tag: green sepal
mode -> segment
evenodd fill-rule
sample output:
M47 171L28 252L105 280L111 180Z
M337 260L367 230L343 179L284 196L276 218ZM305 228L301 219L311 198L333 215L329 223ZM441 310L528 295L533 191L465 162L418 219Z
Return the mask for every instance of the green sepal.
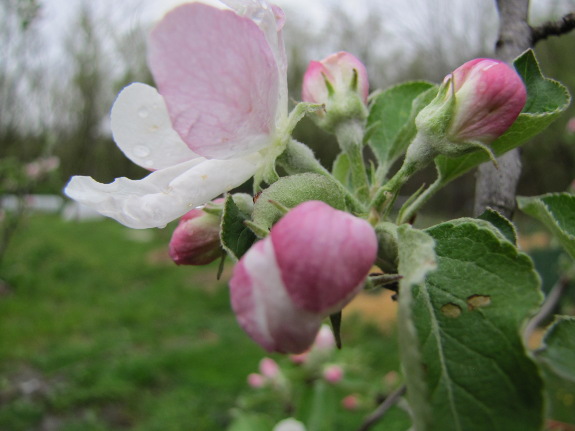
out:
M270 229L283 215L283 211L279 209L272 201L279 204L285 208L290 209L305 201L314 200L322 201L336 209L345 210L346 206L345 200L336 182L331 178L318 174L306 173L282 178L260 194L254 206L252 221L263 229Z
M222 246L233 260L239 260L243 255L251 246L256 240L255 234L245 225L245 221L250 219L251 214L242 209L235 203L232 195L228 195L225 200L223 216L222 217L220 231L220 238Z

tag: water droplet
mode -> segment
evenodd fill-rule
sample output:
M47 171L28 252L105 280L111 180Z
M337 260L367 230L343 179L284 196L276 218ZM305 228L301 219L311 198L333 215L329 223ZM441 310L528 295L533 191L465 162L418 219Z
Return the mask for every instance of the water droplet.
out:
M138 111L138 116L141 118L146 118L149 116L149 112L147 108L145 107L140 107L140 108Z
M137 157L146 157L150 154L150 150L147 146L143 145L136 145L133 149L133 154Z

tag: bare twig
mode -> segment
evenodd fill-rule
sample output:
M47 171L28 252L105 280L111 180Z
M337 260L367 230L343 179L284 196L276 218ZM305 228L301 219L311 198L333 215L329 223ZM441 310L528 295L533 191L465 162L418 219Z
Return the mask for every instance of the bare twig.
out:
M565 15L561 20L553 22L549 22L537 27L533 27L532 30L531 43L533 46L538 42L547 38L550 36L558 36L569 32L575 29L575 13L570 13Z
M406 390L406 386L404 385L399 388L393 392L380 404L374 412L365 419L363 423L357 431L366 431L370 429L373 425L377 423L390 408L398 402L401 397L405 394Z
M491 163L485 163L479 167L477 174L476 189L474 209L475 214L482 214L486 208L490 207L496 210L506 217L510 219L515 209L516 188L521 172L520 152L515 148L497 159L499 167L497 168ZM496 57L511 64L512 60L532 45L532 30L528 23L529 0L496 0L497 7L500 15L499 35L496 47Z
M570 278L567 276L561 276L546 297L544 302L540 310L529 322L525 328L523 335L524 342L527 346L530 337L537 328L546 318L550 316L558 303L564 291L570 282Z

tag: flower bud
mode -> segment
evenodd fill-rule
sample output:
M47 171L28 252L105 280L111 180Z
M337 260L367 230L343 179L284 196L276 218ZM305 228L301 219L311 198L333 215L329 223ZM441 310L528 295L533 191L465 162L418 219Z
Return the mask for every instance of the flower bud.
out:
M266 378L262 375L257 373L250 373L247 378L248 383L250 387L257 389L264 387L266 382Z
M342 367L338 365L328 365L323 371L323 376L325 380L329 383L334 384L339 382L342 380L344 372Z
M521 78L511 66L498 60L479 58L467 62L446 77L435 99L421 111L416 118L416 125L419 133L423 135L425 141L432 146L436 153L454 157L462 155L491 143L500 136L512 125L525 105L527 95L525 86Z
M377 241L373 228L366 221L335 209L320 201L308 201L299 205L287 213L271 230L269 236L253 245L237 264L230 282L231 303L241 327L257 342L269 351L288 353L301 353L310 347L316 337L323 318L341 309L363 286L364 281L376 257Z
M181 265L205 265L217 259L222 253L220 246L220 217L214 214L208 213L201 209L193 209L181 217L178 225L174 231L169 246L169 255L176 264Z
M331 132L338 123L348 119L364 119L368 116L366 108L369 86L366 68L355 56L346 52L337 52L320 61L311 61L305 73L303 80L302 97L303 101L313 103L325 105L325 112L319 111L315 118L320 126Z
M281 421L275 425L272 431L306 431L304 424L292 418L288 418Z
M263 358L260 362L259 367L260 373L264 376L269 379L274 379L278 376L280 372L278 364L274 360L270 358Z
M342 399L341 403L343 408L350 411L356 411L359 406L359 401L358 396L354 394L350 394Z

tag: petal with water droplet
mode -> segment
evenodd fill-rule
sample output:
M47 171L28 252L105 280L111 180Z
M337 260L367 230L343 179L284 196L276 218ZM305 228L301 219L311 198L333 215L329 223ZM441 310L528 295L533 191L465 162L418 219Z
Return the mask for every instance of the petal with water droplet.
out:
M165 168L200 157L189 149L172 127L171 122L164 101L155 88L141 83L134 83L124 88L117 97L111 112L111 125L114 139L118 146L131 161L149 170L156 170Z

